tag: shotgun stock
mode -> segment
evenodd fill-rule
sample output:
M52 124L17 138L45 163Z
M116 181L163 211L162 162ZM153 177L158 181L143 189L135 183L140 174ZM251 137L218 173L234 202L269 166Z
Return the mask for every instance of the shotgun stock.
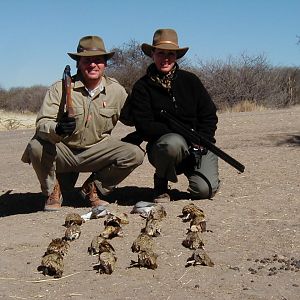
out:
M229 164L240 172L244 172L245 166L243 165L232 157L216 146L211 142L193 130L188 128L173 116L164 110L163 109L160 113L163 119L167 121L170 127L174 132L179 134L183 136L186 140L194 144L202 146L209 150Z
M66 110L68 117L74 117L75 113L74 110L71 95L71 81L72 83L71 76L71 70L69 65L66 65L65 69L64 70L63 76L64 90L65 96Z

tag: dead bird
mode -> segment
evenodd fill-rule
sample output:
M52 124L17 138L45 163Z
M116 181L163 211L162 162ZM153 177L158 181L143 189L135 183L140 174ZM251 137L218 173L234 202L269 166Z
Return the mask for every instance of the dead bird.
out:
M156 204L152 202L140 201L135 204L130 213L133 214L139 214L141 217L146 218L149 216L150 212L156 205Z
M72 241L79 238L81 234L81 230L80 226L76 224L73 224L71 225L66 229L64 239L67 240Z
M91 255L96 255L100 253L107 252L115 252L115 250L112 245L108 242L106 238L99 236L95 236L92 240L90 247L88 247L88 253Z
M167 214L166 210L165 209L162 205L157 205L153 206L149 213L148 219L154 219L160 221L165 218L166 218Z
M72 226L70 225L75 224L79 226L80 226L85 222L83 218L77 213L70 213L66 215L65 220L64 226L67 227Z
M185 240L183 240L182 245L187 248L192 249L196 249L201 248L205 245L204 244L202 240L198 231L194 231L188 230L188 232Z
M154 241L152 237L145 233L140 233L136 239L134 241L131 247L132 252L148 251L151 250L152 252L154 245Z
M96 219L104 217L107 215L108 215L109 212L105 206L99 205L101 206L93 207L91 211L90 219Z
M67 253L70 247L69 243L65 239L59 238L55 238L54 240L53 238L51 242L50 242L44 255L47 255L53 253L58 253L63 256Z
M102 232L101 231L100 236L104 237L105 238L110 239L116 237L123 237L123 230L121 226L114 226L108 225L110 226L106 226Z
M151 218L147 218L146 224L144 228L140 231L147 234L148 235L155 237L159 236L161 233L161 221L156 219Z
M157 259L158 255L152 251L151 250L148 250L144 251L140 251L138 254L138 266L140 267L144 267L150 269L155 269L158 267L157 263Z
M214 264L203 248L199 248L195 250L194 251L192 255L187 261L186 267L192 266L201 265L212 267L214 266Z
M117 259L117 257L111 252L102 252L99 256L99 264L98 269L100 274L112 274L113 270L114 271Z
M205 218L202 217L204 216L198 215L193 218L192 219L190 223L190 227L191 231L196 231L203 232L207 231L206 228L206 222Z
M205 216L203 210L198 207L193 203L191 203L189 204L184 206L182 210L182 213L181 217L183 221L189 221L197 216L202 216L205 220Z
M110 212L109 215L110 216L106 219L114 220L121 225L125 225L129 224L129 220L128 215L127 213L119 212Z
M62 275L64 267L63 258L61 254L59 253L52 253L45 255L42 259L41 264L37 269L38 271L42 271L43 275L55 276L53 277L55 278L60 278Z

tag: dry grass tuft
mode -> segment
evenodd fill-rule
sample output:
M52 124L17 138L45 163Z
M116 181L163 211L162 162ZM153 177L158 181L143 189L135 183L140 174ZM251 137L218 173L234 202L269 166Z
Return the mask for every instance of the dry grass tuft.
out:
M0 130L14 130L19 129L34 128L35 126L36 114L30 113L23 114L19 113L9 112L2 110L0 110Z
M255 102L247 100L245 100L236 104L231 107L226 107L222 109L221 108L221 112L246 112L259 111L263 111L267 109L267 108L261 105L259 105Z

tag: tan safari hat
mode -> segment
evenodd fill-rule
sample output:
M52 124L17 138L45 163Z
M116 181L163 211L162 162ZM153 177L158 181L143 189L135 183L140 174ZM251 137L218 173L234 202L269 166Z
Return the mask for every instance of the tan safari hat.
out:
M177 56L177 60L185 55L189 48L188 47L182 48L179 47L178 42L178 37L176 31L172 29L159 29L154 33L152 45L147 44L143 43L141 47L142 51L148 56L151 57L152 52L155 48L159 49L176 51Z
M77 60L81 57L98 56L105 55L107 59L111 59L115 52L106 52L103 40L100 37L96 36L85 36L80 39L77 49L77 53L68 53L68 54L72 59Z

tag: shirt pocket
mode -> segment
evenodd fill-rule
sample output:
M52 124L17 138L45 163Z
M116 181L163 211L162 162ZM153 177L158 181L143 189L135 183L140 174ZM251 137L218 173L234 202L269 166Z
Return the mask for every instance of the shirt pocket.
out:
M99 123L100 123L98 127L102 134L103 133L110 133L115 126L118 120L118 109L116 108L99 108Z
M81 107L74 107L74 111L75 113L74 117L76 122L76 128L74 132L74 134L78 133L84 126L84 121L85 123L84 116L84 109Z

